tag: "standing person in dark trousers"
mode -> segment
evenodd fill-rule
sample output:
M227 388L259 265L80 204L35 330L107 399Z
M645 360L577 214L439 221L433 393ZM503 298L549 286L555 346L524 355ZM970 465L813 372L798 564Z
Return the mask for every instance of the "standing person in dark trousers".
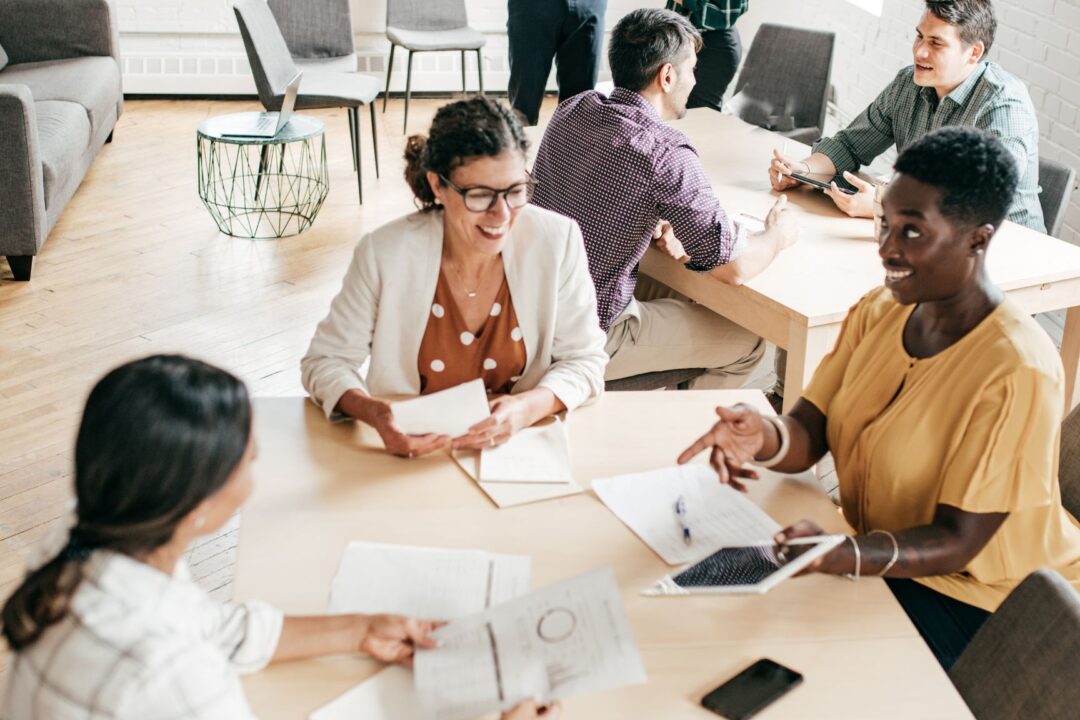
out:
M666 7L687 17L701 33L703 46L697 57L696 76L697 83L688 100L687 108L709 107L720 111L724 95L738 68L743 50L739 32L734 26L739 17L748 11L749 0L667 0Z
M599 70L607 0L508 0L509 16L507 26L510 68L509 95L512 106L524 115L529 125L536 125L553 58L556 63L560 102L595 86Z

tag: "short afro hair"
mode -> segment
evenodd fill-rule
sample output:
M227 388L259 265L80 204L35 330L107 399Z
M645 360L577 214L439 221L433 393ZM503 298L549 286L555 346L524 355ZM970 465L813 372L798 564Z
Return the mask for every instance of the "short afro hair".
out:
M1013 202L1019 179L1016 159L997 138L983 131L968 127L945 127L925 136L905 149L894 165L897 172L940 190L942 194L940 212L954 224L973 227L988 223L997 228L1005 218Z

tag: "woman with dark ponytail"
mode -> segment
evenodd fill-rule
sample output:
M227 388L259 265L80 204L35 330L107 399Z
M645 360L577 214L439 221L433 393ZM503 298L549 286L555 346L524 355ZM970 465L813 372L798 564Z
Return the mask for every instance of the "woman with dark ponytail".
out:
M131 719L243 720L252 718L237 673L256 671L271 662L335 653L362 652L382 661L410 664L415 647L434 647L427 634L437 624L392 615L287 617L264 603L219 604L190 581L182 556L195 537L218 530L244 503L252 488L251 410L245 385L225 371L179 356L154 356L116 368L97 384L87 401L76 444L75 465L76 519L63 550L29 575L2 608L2 631L15 654L0 715L5 720ZM537 717L536 705L517 708L512 718Z
M515 112L495 99L479 96L445 105L436 114L428 136L410 136L405 147L406 177L419 211L372 231L361 240L328 316L319 326L301 366L304 386L329 417L335 414L359 419L376 428L390 453L413 458L451 445L457 449L478 449L504 443L513 433L548 416L593 400L602 392L606 338L597 320L595 292L588 271L581 233L574 221L528 204L535 184L526 170L527 141ZM478 378L482 379L489 393L500 395L491 402L491 416L459 438L404 435L395 424L390 406L377 396L432 393ZM365 377L359 368L371 360Z

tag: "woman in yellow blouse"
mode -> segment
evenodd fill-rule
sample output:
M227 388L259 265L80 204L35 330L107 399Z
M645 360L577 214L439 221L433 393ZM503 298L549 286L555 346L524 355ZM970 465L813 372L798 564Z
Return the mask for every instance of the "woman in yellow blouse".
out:
M885 269L885 286L868 294L850 311L833 352L825 359L790 414L766 419L749 407L717 408L720 421L679 457L683 463L707 448L720 477L738 487L754 473L742 467L745 461L787 472L805 471L831 450L836 464L843 514L857 534L812 566L818 573L882 575L942 664L949 667L987 617L1028 573L1040 567L1053 567L1080 589L1080 523L1061 506L1057 461L1063 406L1063 369L1053 344L1037 324L988 280L985 253L1011 202L1018 176L1013 159L997 139L973 129L945 128L908 147L896 163L896 176L884 196L879 252ZM777 542L822 532L814 523L804 521L777 534Z

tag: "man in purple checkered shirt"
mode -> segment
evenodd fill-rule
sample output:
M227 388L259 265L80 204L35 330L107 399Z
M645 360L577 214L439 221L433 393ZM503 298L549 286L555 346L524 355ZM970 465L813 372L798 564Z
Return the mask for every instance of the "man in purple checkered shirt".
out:
M684 17L666 10L642 8L627 15L614 27L609 46L609 62L616 87L608 98L592 90L580 94L559 105L540 144L533 172L538 182L534 203L577 220L584 237L590 271L597 293L599 319L608 336L606 349L611 359L605 378L618 379L648 372L687 368L709 369L691 385L697 388L740 387L763 354L765 342L738 325L650 279L638 277L638 263L652 242L692 270L706 271L717 280L738 285L763 270L781 249L794 242L798 231L780 199L767 218L764 231L751 234L732 225L706 178L697 152L684 135L663 121L683 117L692 87L700 35Z

